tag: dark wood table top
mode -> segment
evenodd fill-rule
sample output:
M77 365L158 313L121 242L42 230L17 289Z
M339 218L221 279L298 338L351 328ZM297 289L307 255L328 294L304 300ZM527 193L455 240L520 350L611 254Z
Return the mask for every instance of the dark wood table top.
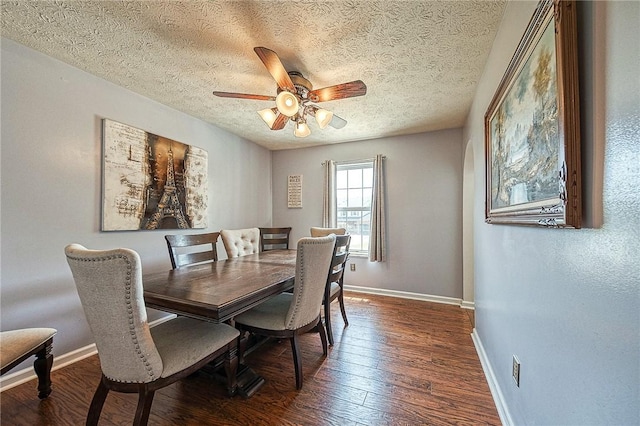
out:
M293 287L296 261L296 250L275 250L229 259L201 265L189 266L166 272L143 274L144 299L147 307L216 322L223 322L257 305L265 300Z

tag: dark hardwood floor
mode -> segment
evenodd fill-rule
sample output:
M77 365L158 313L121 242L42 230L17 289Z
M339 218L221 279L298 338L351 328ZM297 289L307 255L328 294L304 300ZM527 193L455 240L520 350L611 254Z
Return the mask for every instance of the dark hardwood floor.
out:
M297 392L289 342L269 341L248 356L247 363L266 379L266 384L250 399L227 397L224 386L204 371L155 393L149 425L393 425L443 424L499 425L500 421L470 335L472 329L469 311L450 305L347 292L345 302L350 325L344 329L337 302L332 304L335 346L329 348L329 356L324 359L318 335L313 333L302 336L304 388ZM47 400L38 401L35 380L1 393L1 425L83 425L91 398L100 377L98 356L93 356L52 373L53 391ZM136 396L110 392L101 417L101 425L131 425L136 405Z

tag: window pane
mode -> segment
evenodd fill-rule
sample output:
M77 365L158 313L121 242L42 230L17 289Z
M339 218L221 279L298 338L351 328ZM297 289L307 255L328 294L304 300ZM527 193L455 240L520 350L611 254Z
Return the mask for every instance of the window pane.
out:
M349 189L348 192L348 206L351 207L362 207L362 192L361 188L357 188L353 189Z
M348 184L350 188L359 187L363 186L362 185L362 170L360 169L357 169L353 170L348 170Z
M346 189L340 189L336 190L336 202L338 207L346 207L348 206L347 199L347 194L348 190Z
M372 198L372 188L364 188L363 191L363 207L371 208Z
M370 227L370 211L349 211L346 217L341 214L338 223L338 227L344 227L352 235L351 246L351 250L358 250L367 251L368 247Z
M373 183L373 169L371 168L365 168L367 169L363 169L363 186L366 187L372 187Z
M338 170L336 174L336 188L347 188L347 174L348 174L346 170Z

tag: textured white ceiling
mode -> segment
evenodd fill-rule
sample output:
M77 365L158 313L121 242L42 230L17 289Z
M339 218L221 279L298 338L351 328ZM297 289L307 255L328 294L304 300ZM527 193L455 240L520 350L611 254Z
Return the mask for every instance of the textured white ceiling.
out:
M350 0L334 1L16 1L3 1L1 19L2 35L159 102L204 120L271 149L282 149L358 140L460 127L467 114L507 0L421 1ZM255 111L275 105L269 101L220 98L212 95L213 90L276 96L276 83L253 50L256 45L276 51L288 71L299 71L318 88L360 79L366 83L368 91L365 96L320 103L348 122L345 128L320 130L314 122L310 124L312 135L303 139L294 137L291 121L283 130L271 131Z

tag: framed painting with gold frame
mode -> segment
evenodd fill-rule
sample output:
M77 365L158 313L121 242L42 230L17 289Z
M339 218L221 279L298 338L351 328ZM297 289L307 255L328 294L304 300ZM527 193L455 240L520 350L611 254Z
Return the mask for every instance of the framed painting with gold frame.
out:
M580 152L576 4L573 0L541 0L538 5L498 87L485 115L486 201L486 223L507 224L580 228L582 218Z

